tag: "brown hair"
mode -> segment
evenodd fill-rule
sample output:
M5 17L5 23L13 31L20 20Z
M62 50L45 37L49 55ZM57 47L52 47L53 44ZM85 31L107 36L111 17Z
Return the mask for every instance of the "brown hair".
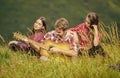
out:
M39 30L44 33L46 32L46 26L47 28L46 22L46 18L42 16L40 17L36 20L40 19L41 20L43 25L45 29L43 30ZM32 29L32 34L34 34L35 33L34 26Z
M41 20L44 27L44 29L38 31L40 31L43 33L46 33L46 26L47 28L46 22L46 18L42 16L40 17L36 20L40 19ZM31 28L26 28L28 29L28 33L27 31L28 35L36 34L35 33L34 26L30 29Z
M55 26L56 28L60 28L64 30L68 29L69 25L69 23L65 18L61 18L57 20L56 19Z
M42 16L38 19L40 19L42 21L43 25L45 28L46 31L46 18Z
M98 15L94 12L91 12L87 14L88 19L89 18L91 25L93 24L98 25L99 21L99 19Z

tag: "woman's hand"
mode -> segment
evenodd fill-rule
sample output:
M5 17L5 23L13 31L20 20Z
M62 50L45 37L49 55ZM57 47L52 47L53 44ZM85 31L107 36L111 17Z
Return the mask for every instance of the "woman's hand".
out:
M95 31L99 29L98 28L97 25L92 25Z
M92 25L94 29L94 35L98 35L98 29L97 25Z

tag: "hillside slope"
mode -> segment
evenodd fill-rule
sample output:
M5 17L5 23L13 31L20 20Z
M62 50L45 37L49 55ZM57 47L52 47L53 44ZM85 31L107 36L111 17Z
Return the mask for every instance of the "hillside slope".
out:
M104 22L106 24L111 24L109 23L116 21L120 26L120 21L119 23L120 17L120 1L118 0L108 0L110 1L102 0L95 0L97 1L89 0L53 0L28 0L30 1L22 0L7 0L9 1L4 0L0 0L0 26L1 30L0 33L6 40L10 40L12 37L12 32L19 31L23 33L26 33L27 31L27 27L31 27L36 19L40 16L44 16L47 18L48 26L48 31L52 30L54 27L54 23L56 19L60 17L64 17L68 19L70 23L70 27L74 26L84 21L84 18L88 12L93 11L94 11L100 16L100 20Z

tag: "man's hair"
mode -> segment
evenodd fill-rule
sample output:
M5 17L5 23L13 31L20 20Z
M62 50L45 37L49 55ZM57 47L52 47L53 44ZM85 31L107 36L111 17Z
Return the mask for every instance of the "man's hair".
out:
M99 21L99 17L98 16L95 12L91 12L87 14L87 16L89 19L92 25L93 24L98 25Z
M56 28L60 28L64 30L68 29L69 25L69 22L64 18L58 18L60 19L56 20L55 25Z

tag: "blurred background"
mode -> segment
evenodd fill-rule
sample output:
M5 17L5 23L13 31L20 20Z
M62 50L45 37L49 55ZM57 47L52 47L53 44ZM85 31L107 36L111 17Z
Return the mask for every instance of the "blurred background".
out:
M97 13L100 18L100 21L107 25L111 24L112 22L116 22L120 30L120 0L0 0L0 35L7 41L14 39L11 37L13 37L12 33L18 31L24 34L25 34L29 31L28 30L27 28L31 28L38 17L43 16L47 18L47 31L53 30L54 28L54 24L56 20L57 19L61 17L65 17L69 22L71 27L78 25L78 24L83 22L85 17L86 17L87 13L93 11Z

